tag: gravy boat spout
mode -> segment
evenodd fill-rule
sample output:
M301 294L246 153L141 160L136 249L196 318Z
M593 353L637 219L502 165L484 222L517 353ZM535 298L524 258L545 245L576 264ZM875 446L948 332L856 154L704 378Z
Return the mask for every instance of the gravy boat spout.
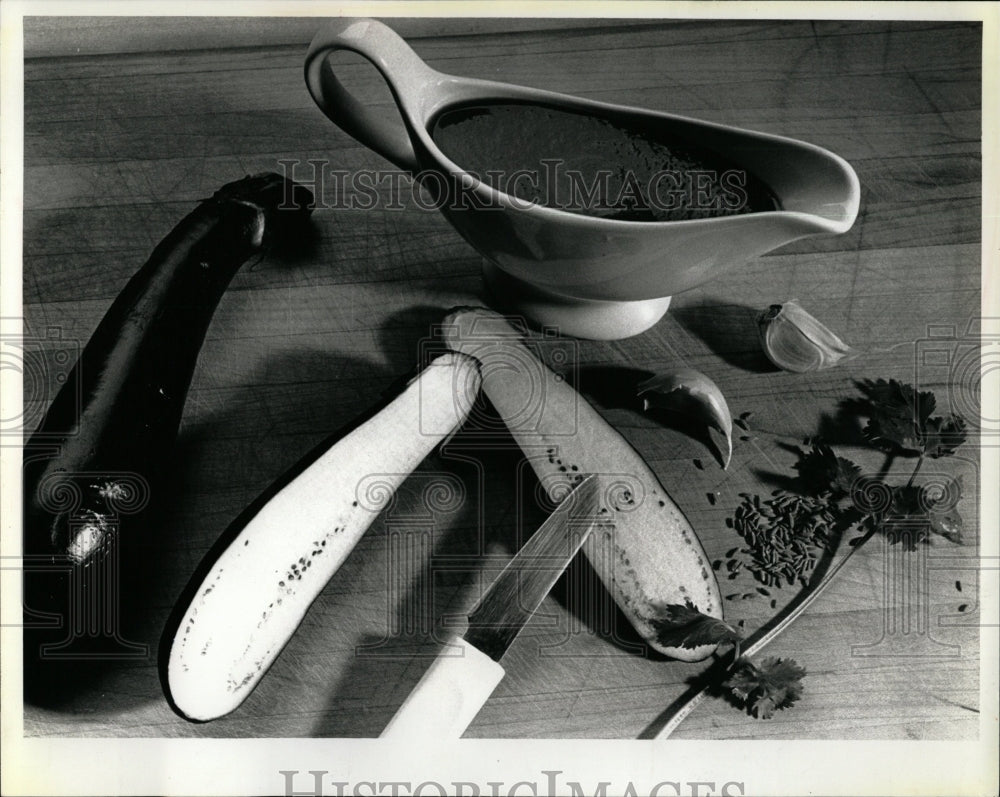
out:
M305 62L306 83L319 108L345 132L413 175L426 188L450 223L484 258L484 275L491 301L501 309L517 312L536 322L579 337L613 339L635 335L656 323L667 310L672 295L698 286L769 251L810 235L840 234L851 228L859 208L860 190L857 176L847 161L820 147L793 139L670 114L498 82L447 75L430 68L390 27L371 19L340 19L330 22L312 41ZM519 194L516 181L501 182L483 175L508 163L469 163L462 146L444 145L445 120L470 118L469 138L490 140L504 131L499 108L514 119L542 118L564 122L558 134L527 126L506 128L515 140L497 145L494 151L517 155L551 145L542 162L587 161L574 150L573 136L561 133L577 127L580 146L594 148L594 134L624 136L620 161L600 164L618 179L638 163L646 191L640 198L651 214L639 215L631 204L595 212ZM381 117L349 93L339 81L328 56L339 49L361 54L378 69L390 87L401 118ZM654 179L657 187L687 184L687 198L709 199L728 211L677 213L652 190ZM745 199L752 186L768 199L755 206L719 203L719 188L729 177ZM677 152L705 153L712 170L687 155L676 157L659 144L668 140ZM631 131L642 131L642 138L630 139ZM698 175L709 174L707 188Z

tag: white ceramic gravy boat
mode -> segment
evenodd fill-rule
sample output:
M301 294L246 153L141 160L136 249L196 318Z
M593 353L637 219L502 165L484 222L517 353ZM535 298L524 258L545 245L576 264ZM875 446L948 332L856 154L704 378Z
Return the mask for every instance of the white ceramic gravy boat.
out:
M431 68L388 26L371 19L336 19L315 35L305 62L306 83L316 103L333 122L362 143L413 175L440 175L445 178L424 183L440 196L439 206L452 225L485 258L484 275L494 304L573 336L613 340L636 334L655 324L667 310L672 295L697 286L757 256L806 236L843 233L851 227L858 212L860 192L857 174L844 159L820 147L792 139L669 114L504 83L446 75ZM528 103L669 130L714 152L763 181L776 196L780 209L677 221L631 221L582 214L526 202L497 190L449 160L432 138L428 128L444 109L476 101ZM368 59L388 82L402 119L389 120L372 111L342 87L327 56L338 50L350 50ZM456 208L441 192L459 187L482 200L487 209Z

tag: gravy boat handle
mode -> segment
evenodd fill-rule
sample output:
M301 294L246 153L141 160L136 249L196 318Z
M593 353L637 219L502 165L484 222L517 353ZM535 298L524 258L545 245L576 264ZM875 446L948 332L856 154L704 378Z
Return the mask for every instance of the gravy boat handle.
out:
M416 94L438 74L423 62L404 40L389 27L375 20L342 18L333 20L316 34L308 50L304 67L306 84L314 100L327 117L352 137L401 168L416 173L420 168L403 118L393 120L367 107L350 93L336 76L328 58L334 52L344 50L356 53L367 59L379 70L392 92L398 107L402 110L401 97Z

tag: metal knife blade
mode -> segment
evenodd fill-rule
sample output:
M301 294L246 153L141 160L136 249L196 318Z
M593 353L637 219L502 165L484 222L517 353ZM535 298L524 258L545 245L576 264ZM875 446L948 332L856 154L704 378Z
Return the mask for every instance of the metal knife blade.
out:
M499 661L582 545L590 529L598 508L597 476L589 475L565 498L488 587L468 615L469 627L463 638L495 661Z
M577 485L487 588L469 615L469 629L463 637L456 637L439 654L382 733L382 737L410 738L423 737L459 739L505 675L499 661L587 538L596 520L598 507L597 476L590 475Z

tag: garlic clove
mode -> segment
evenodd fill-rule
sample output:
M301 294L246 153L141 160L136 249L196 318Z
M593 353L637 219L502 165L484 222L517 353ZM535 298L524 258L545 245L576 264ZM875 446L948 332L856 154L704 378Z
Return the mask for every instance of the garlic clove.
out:
M653 376L638 385L638 394L643 400L643 409L648 411L652 407L681 413L705 423L725 437L726 449L722 457L724 470L728 467L732 454L732 418L725 397L713 381L697 370L685 368Z
M758 324L763 350L773 364L784 370L800 373L830 368L843 359L851 359L857 356L857 352L844 342L833 332L794 301L790 301L772 306L760 316Z

